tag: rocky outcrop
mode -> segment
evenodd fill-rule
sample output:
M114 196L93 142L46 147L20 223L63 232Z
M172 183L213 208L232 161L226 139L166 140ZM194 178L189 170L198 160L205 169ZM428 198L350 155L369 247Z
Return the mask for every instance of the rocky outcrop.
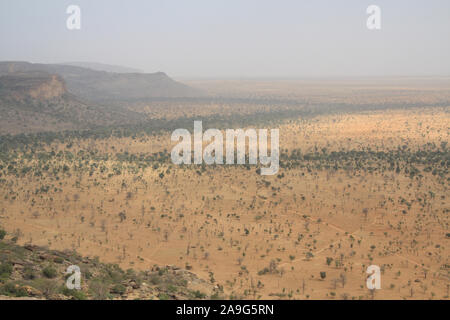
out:
M72 251L57 251L32 245L19 246L10 241L0 239L0 299L49 299L53 300L76 299L199 299L219 298L221 293L220 287L208 281L199 278L192 272L171 265L161 266L151 266L148 270L142 271L129 270L125 271L115 264L102 263L96 258L83 257ZM68 267L74 265L79 266L81 273L81 290L67 288L66 281L71 274L67 274Z
M84 101L92 103L113 103L119 105L150 100L156 98L194 97L203 95L200 91L183 84L172 79L163 72L149 73L121 73L100 71L82 67L69 65L47 64L36 64L17 61L19 62L0 62L0 76L17 73L43 72L51 74L56 74L62 77L67 85L68 91Z
M14 73L2 76L0 76L0 94L3 99L19 101L22 102L27 99L32 99L40 102L44 102L51 99L61 97L68 92L67 91L65 84L62 78L58 75L41 72L33 72L29 73Z

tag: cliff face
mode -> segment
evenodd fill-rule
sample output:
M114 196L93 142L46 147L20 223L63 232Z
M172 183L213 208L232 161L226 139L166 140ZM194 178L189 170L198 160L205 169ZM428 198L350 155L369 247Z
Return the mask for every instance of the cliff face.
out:
M172 79L162 72L152 73L120 73L100 71L76 66L49 64L38 64L14 62L0 62L0 134L8 134L29 133L47 131L80 130L104 126L126 125L142 123L146 120L146 116L129 109L128 105L149 101L153 99L194 96L199 92L187 86Z
M48 131L74 130L85 129L97 126L105 126L123 123L136 123L142 120L140 116L128 110L103 106L94 106L81 101L66 88L66 83L60 75L36 71L0 75L0 134L12 134Z
M4 99L22 102L27 99L31 99L36 101L43 102L55 98L59 98L66 94L67 90L64 82L60 76L39 72L34 72L32 73L27 73L9 74L4 76L0 76L0 94Z
M13 74L24 73L45 72L49 74L57 74L66 82L68 91L84 101L92 103L109 104L113 103L120 105L137 102L166 97L172 98L177 97L196 97L203 94L195 89L187 86L172 79L163 72L149 73L121 73L100 71L76 66L51 64L35 64L24 62L0 62L0 76Z
M33 98L38 99L48 99L61 96L67 92L66 88L64 83L60 77L56 75L52 75L48 78L43 80L41 84L34 87L29 91L29 95Z

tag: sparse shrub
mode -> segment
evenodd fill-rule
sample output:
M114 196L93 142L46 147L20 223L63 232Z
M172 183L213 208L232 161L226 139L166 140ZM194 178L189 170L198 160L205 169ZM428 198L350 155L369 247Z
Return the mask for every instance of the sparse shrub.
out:
M198 299L202 299L206 297L206 294L201 292L198 290L190 292L192 293L193 298Z
M125 293L126 291L126 287L121 284L117 284L113 286L110 291L113 294L117 294L121 295Z
M0 281L3 279L8 279L12 273L13 269L13 268L12 264L8 262L3 262L5 263L0 264Z
M334 258L328 257L326 259L326 263L329 267L331 263L332 263L333 259Z
M28 266L24 268L23 274L23 278L26 280L32 280L36 278L36 274L32 267Z
M162 269L158 270L158 275L160 276L164 275L167 271L167 269L165 268L160 268Z
M109 292L109 288L108 284L103 281L99 279L93 279L89 284L89 288L92 295L94 299L97 299L102 300L107 298L110 297Z
M0 294L6 295L7 296L20 297L24 297L28 295L26 290L24 288L17 284L12 282L7 282L6 284L1 287L0 288Z
M266 267L258 272L258 275L270 274L274 274L279 273L279 270L277 268L277 262L275 260L271 260L270 264L269 262L269 267Z
M46 298L51 298L52 295L56 292L58 287L58 283L56 281L42 278L38 278L33 281L33 286L43 293Z
M151 275L150 282L150 283L154 285L158 285L161 281L161 278L155 275L153 275L152 277Z
M158 296L159 299L162 300L169 300L170 297L165 293L160 293Z
M64 262L64 259L60 257L55 257L53 261L56 263L61 264Z
M167 287L167 291L171 292L169 293L174 293L178 290L176 286L172 285L168 285Z
M42 273L46 278L51 279L55 278L57 275L57 270L54 268L50 266L46 266L42 271Z
M75 300L86 300L86 296L85 293L80 290L70 289L69 289L65 286L64 285L61 289L61 293L65 295L66 296L71 297Z

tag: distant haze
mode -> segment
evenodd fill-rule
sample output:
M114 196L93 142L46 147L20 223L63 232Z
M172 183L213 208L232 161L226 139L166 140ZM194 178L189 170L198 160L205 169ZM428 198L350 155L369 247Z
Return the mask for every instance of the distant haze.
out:
M87 68L95 70L102 71L118 73L140 73L143 71L136 69L122 66L118 66L99 63L91 62L64 62L63 65L77 66L80 67Z
M122 66L147 72L162 71L175 78L288 78L378 76L450 76L450 1L446 0L348 0L344 1L328 0L303 1L295 0L272 1L262 0L208 0L172 1L74 0L4 1L0 1L0 61L8 60L47 63L63 63L69 61L93 62ZM66 8L73 4L81 6L81 30L69 31L66 27ZM381 8L381 30L371 31L366 28L366 8L373 3Z

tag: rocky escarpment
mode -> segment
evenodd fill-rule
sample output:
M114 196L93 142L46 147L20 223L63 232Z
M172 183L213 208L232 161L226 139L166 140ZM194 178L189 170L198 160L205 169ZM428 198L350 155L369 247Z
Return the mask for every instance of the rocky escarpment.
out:
M86 129L98 126L104 126L128 123L138 123L143 119L140 115L122 108L115 108L100 105L94 106L80 100L67 90L66 83L60 75L37 71L0 74L0 134L9 133L29 133L43 131L73 130Z
M204 94L198 90L190 87L174 80L162 72L150 73L121 73L100 71L71 65L43 64L31 63L16 61L18 62L0 62L0 76L4 75L35 72L45 72L51 74L56 74L62 77L67 85L68 91L84 101L96 104L111 104L120 105L151 100L155 98L194 97Z
M59 98L68 93L67 92L65 84L61 77L57 75L40 72L33 72L31 73L27 73L11 74L0 77L0 95L5 99L9 99L22 102L28 99L33 99L42 102L50 99Z
M73 131L104 127L114 127L124 125L135 125L144 123L148 119L146 115L129 108L130 105L147 102L153 99L164 99L178 97L191 97L201 95L199 91L189 87L172 79L162 72L150 73L125 73L109 72L69 65L43 64L10 61L0 63L0 135L7 134L34 133L48 131Z

